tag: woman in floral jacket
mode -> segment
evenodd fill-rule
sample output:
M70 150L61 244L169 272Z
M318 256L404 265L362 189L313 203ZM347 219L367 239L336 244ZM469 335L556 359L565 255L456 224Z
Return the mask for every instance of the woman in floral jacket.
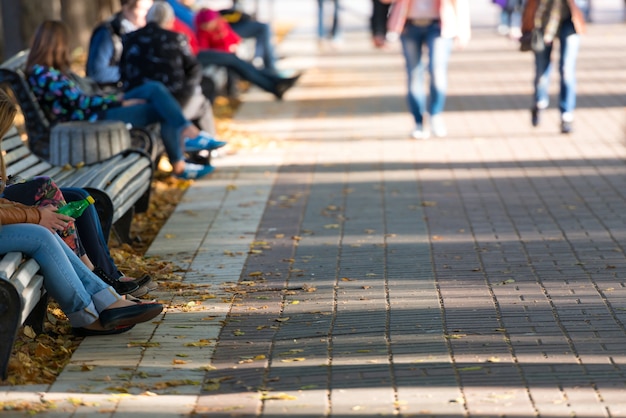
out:
M49 20L42 23L35 33L26 65L26 71L29 85L42 108L52 123L80 120L118 120L140 127L145 127L159 122L164 145L175 175L187 179L199 178L212 172L213 166L185 162L184 151L210 150L215 141L208 133L200 131L192 122L186 119L179 104L162 83L148 81L138 87L118 95L86 94L68 75L70 68L69 31L66 25L60 21Z

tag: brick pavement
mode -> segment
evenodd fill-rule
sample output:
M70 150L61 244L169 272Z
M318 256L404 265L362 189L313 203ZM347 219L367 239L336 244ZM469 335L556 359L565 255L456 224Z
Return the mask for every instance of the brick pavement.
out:
M23 387L0 393L0 399L46 399L57 406L47 414L61 417L100 416L322 417L411 416L450 417L605 417L626 416L625 386L626 300L624 241L626 237L624 121L626 89L625 25L597 23L585 39L579 63L579 106L574 135L559 135L557 111L549 110L541 127L530 128L528 113L532 59L486 27L477 27L471 46L452 55L446 119L450 133L446 139L409 140L411 125L404 103L402 60L395 46L388 52L373 51L363 32L347 33L343 48L319 54L308 30L296 30L282 45L292 65L308 68L300 84L280 103L261 92L248 92L236 120L238 127L275 136L274 146L215 160L218 171L210 178L195 183L150 250L150 254L174 260L185 270L182 288L157 294L172 305L159 321L116 337L86 339L56 383L49 387ZM609 20L613 15L610 2L597 0L597 15Z

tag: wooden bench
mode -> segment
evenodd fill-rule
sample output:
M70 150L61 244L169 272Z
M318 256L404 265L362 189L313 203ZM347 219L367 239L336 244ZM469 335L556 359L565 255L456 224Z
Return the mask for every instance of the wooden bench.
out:
M43 332L43 326L47 308L48 297L43 286L43 277L38 274L39 266L33 259L24 258L21 252L11 252L0 257L0 378L5 381L8 376L8 368L9 362L18 331L22 325L30 325L37 334Z

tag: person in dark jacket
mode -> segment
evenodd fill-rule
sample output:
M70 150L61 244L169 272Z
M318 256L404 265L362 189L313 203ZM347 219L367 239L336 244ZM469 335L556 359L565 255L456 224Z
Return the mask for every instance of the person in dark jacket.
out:
M97 26L92 33L90 41L86 66L86 75L101 86L115 91L120 88L120 80L119 63L123 49L122 39L126 35L146 25L146 13L153 4L153 0L121 0L121 10L110 18Z
M203 95L201 87L202 75L202 67L191 50L187 39L184 35L171 31L175 18L174 9L166 2L159 1L154 3L147 13L145 26L125 36L123 42L123 50L120 62L120 74L124 90L132 89L141 85L148 80L161 82L181 105L185 117L195 122L200 129L215 135L215 127L212 107L208 99Z

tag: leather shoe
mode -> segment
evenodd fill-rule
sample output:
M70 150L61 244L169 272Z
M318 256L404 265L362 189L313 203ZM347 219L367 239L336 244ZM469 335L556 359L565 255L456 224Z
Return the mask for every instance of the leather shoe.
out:
M292 77L286 78L282 78L277 81L273 92L275 96L278 100L282 100L283 97L287 90L289 90L298 80L302 74L300 73Z
M95 330L82 327L78 327L72 328L72 331L75 336L81 337L94 336L111 335L120 334L128 331L134 327L134 323L133 325L117 327L118 328L99 330Z
M163 305L158 303L143 303L124 307L108 309L101 312L99 317L102 327L106 329L111 329L119 327L132 325L143 322L149 321L161 313L163 309Z

